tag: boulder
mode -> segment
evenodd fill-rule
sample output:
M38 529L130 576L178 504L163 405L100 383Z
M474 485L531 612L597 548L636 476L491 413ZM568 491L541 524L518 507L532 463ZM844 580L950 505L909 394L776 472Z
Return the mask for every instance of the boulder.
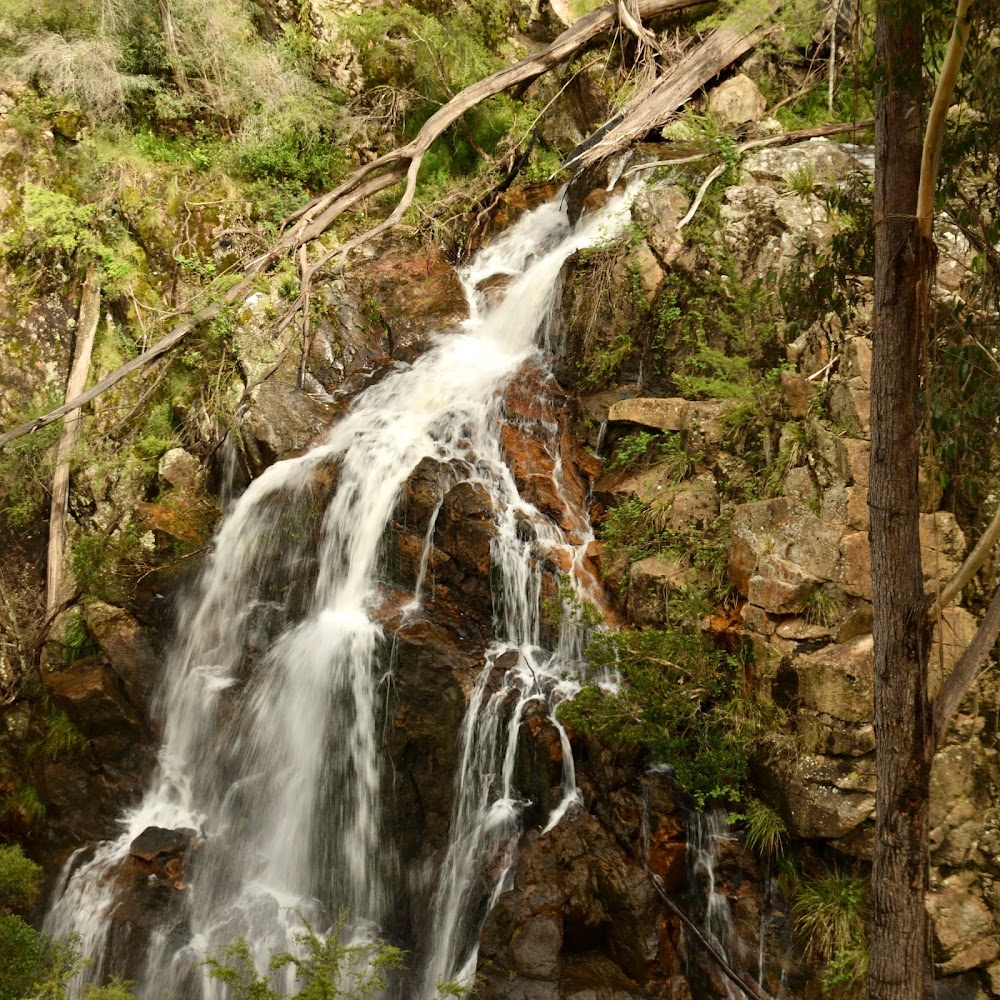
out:
M964 534L954 515L950 512L938 511L933 513L920 515L919 527L922 567L926 592L930 594L946 583L957 571L964 556L966 545Z
M658 184L646 188L637 196L632 209L633 217L645 233L649 245L657 257L665 264L670 264L683 249L683 241L677 232L677 225L687 212L690 204L690 196L677 184Z
M102 761L114 761L135 744L144 742L145 738L142 725L135 710L121 691L118 680L110 667L96 660L84 660L75 664L67 671L49 674L47 681L53 704L64 712L74 724L90 741L96 757Z
M758 780L766 797L777 804L792 836L805 839L842 839L874 816L875 796L874 757L844 758L801 753L793 759L772 759L758 764Z
M687 433L689 447L692 452L704 451L721 445L726 434L725 417L738 407L734 400L716 400L694 401L681 398L636 397L615 402L609 407L608 418L610 422L625 422L668 431L682 431Z
M663 556L651 556L632 564L629 568L626 605L629 622L644 627L661 627L666 622L670 594L694 583L698 575L693 569L676 559Z
M257 475L274 462L304 451L317 441L329 426L334 410L329 404L321 402L294 385L270 379L257 386L251 393L248 405L239 425L240 434L248 464L253 474Z
M708 109L722 129L728 129L757 122L763 117L766 107L766 100L754 82L745 74L739 73L719 85L710 92L708 99Z
M743 160L743 176L759 184L787 183L797 174L810 177L815 184L835 182L845 179L859 170L859 162L853 155L836 143L820 138L782 146L767 147L751 154Z
M553 830L529 840L520 851L511 888L502 895L486 918L480 937L478 994L485 1000L571 1000L599 997L603 1000L637 1000L645 996L684 996L680 991L683 977L675 947L676 931L666 919L656 891L640 865L623 851L608 828L581 810L575 810Z
M990 964L1000 956L1000 939L997 935L991 915L976 884L976 873L969 871L960 871L943 879L926 897L926 907L931 920L936 946L937 970L943 975L952 975Z
M203 471L199 459L182 448L174 448L167 451L160 459L158 465L158 475L167 485L189 493L197 492L200 488L203 477Z
M162 668L159 659L151 647L143 629L133 616L123 609L95 601L86 606L87 626L98 646L107 658L112 669L124 685L125 692L131 702L142 711L147 712Z
M786 497L740 505L735 510L731 525L732 546L729 561L729 575L736 589L743 594L749 593L751 577L762 577L755 585L757 593L763 593L766 584L772 575L778 588L791 571L790 566L796 566L798 572L819 581L836 580L840 560L839 543L844 530L841 526L824 521L812 512L804 501Z
M468 304L463 287L454 268L446 261L440 249L428 244L410 252L390 251L356 266L355 277L363 292L368 322L373 326L383 326L388 338L387 349L396 360L413 360L426 347L429 334L450 329L468 317Z
M750 603L774 614L796 614L804 609L811 595L822 586L824 581L796 563L772 553L765 553L758 561L747 586L747 598Z

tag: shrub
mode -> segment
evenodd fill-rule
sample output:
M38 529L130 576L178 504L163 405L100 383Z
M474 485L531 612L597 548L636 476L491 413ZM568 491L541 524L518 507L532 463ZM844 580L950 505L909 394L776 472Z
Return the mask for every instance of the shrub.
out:
M743 693L743 660L719 649L693 624L706 607L696 593L677 595L676 624L661 630L597 632L586 653L594 683L585 686L576 698L559 706L560 718L580 732L591 734L614 748L630 747L641 752L649 762L671 767L679 787L691 795L701 808L709 801L739 801L747 779L749 754L761 727L760 709L746 700ZM613 694L595 682L603 676L617 676L618 682Z
M38 894L42 873L40 866L24 856L22 849L19 845L2 845L0 849L0 910L24 910L32 906Z
M284 994L272 985L274 974L291 966L300 985L296 995L303 1000L362 1000L386 988L388 971L402 967L404 955L402 951L379 940L364 944L344 945L341 939L346 917L343 913L331 934L325 938L318 934L307 921L303 920L306 929L296 936L302 954L280 953L271 957L266 976L257 972L249 946L244 938L219 950L219 956L209 958L203 963L209 977L225 984L237 1000L282 1000Z

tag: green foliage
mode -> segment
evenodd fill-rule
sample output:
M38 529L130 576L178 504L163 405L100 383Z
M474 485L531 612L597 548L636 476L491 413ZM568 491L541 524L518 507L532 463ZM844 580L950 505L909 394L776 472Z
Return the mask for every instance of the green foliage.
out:
M749 755L762 727L761 709L747 698L744 691L744 663L741 658L717 649L698 627L697 620L706 607L698 594L688 592L674 597L673 624L662 630L596 632L587 652L589 666L595 677L616 673L620 681L614 694L592 682L574 699L559 706L560 718L577 730L593 735L615 749L630 747L641 752L649 762L671 766L679 786L703 806L709 802L733 802L741 799L747 779Z
M97 207L92 204L79 204L72 198L46 187L29 183L25 185L23 211L24 231L23 242L26 247L40 251L57 251L67 256L72 256L78 248L88 243L90 238L89 228L96 215Z
M365 1000L387 987L389 971L403 967L404 952L379 940L365 944L345 945L341 940L346 917L342 915L329 938L322 937L304 920L306 929L296 937L304 955L285 953L272 956L266 975L256 972L249 946L244 938L221 949L218 957L210 957L204 963L209 978L225 984L235 1000L281 1000L286 995L273 986L275 973L287 968L293 968L298 986L295 995L303 1000Z
M62 640L64 652L64 658L67 665L93 655L97 650L96 644L88 629L84 615L78 610L74 610L67 618Z
M47 507L48 491L51 481L51 460L48 453L61 434L61 423L56 422L10 443L0 453L0 516L11 529L23 531L35 526ZM39 398L30 406L10 414L8 418L11 424L26 422L58 405L61 401L55 394Z
M804 877L799 881L792 912L797 935L807 958L826 963L823 978L824 987L829 991L854 989L863 983L867 968L868 950L867 946L870 899L865 881L853 873L836 868L830 872L814 877Z
M826 628L835 624L839 616L839 610L836 602L826 589L821 587L808 596L803 611L803 616L808 623Z
M46 972L47 964L43 939L34 929L19 917L10 915L0 915L0 1000L21 1000L29 996Z
M22 823L29 828L36 826L44 820L46 813L45 806L33 785L25 784L0 798L0 819L7 819Z
M806 245L801 250L792 266L781 279L778 290L788 332L787 336L790 340L817 322L825 322L829 313L836 315L845 329L853 325L858 307L869 291L874 262L874 231L871 180L866 173L859 171L848 184L830 189L823 196L834 231L827 247L819 249Z
M18 845L0 845L0 911L25 910L31 907L38 895L42 873L41 867L24 856L22 848Z
M103 987L92 984L85 985L83 993L82 1000L135 1000L134 994L130 988L131 984L120 980L117 977Z
M632 562L656 554L671 555L681 565L689 565L703 573L712 597L723 600L728 591L725 579L725 570L729 549L729 516L719 516L709 528L690 531L679 531L664 524L661 510L636 497L631 497L612 508L606 513L599 530L600 537L614 551L624 552Z
M745 808L746 829L744 842L746 847L764 860L772 860L782 855L786 848L788 840L788 831L781 817L763 802L755 798L749 801Z
M653 465L672 482L679 483L693 471L695 460L688 454L681 434L670 432L652 432L640 430L633 432L616 443L612 457L607 466L610 471L643 468Z
M90 750L90 742L63 712L55 711L48 717L44 735L39 746L39 750L45 759L50 761L80 757Z

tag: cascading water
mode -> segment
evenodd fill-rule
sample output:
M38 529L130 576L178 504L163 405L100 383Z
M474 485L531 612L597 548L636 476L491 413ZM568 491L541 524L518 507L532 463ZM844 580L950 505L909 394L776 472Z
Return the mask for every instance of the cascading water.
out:
M718 845L722 840L731 839L724 811L716 809L693 815L689 821L687 860L689 874L688 881L691 891L697 895L703 911L701 923L704 935L726 960L734 959L738 968L744 956L733 953L743 950L736 934L728 900L716 887L716 870L718 858ZM746 994L725 977L719 982L728 1000L745 1000Z
M355 935L375 933L387 915L393 880L400 878L390 832L380 828L380 760L376 721L388 635L377 619L381 544L403 484L423 458L451 463L491 493L498 523L492 549L497 637L469 700L460 740L460 763L448 848L436 877L433 927L422 974L421 998L434 997L439 981L472 975L482 914L500 892L517 842L520 806L512 780L521 712L534 701L551 708L577 689L571 678L579 655L573 628L563 627L555 649L544 650L540 638L538 545L560 546L577 565L588 536L568 540L557 526L521 497L501 449L499 389L530 355L549 318L561 265L572 252L614 235L628 218L627 198L621 197L571 231L564 209L554 201L527 215L462 272L472 318L444 335L412 366L399 367L360 395L323 444L302 456L272 465L235 501L216 538L213 553L180 619L158 706L165 727L156 776L139 806L122 817L122 835L99 846L89 860L70 859L45 924L58 938L76 934L91 963L86 977L100 980L119 900L115 877L135 838L149 827L192 831L199 845L182 919L152 932L139 985L141 996L220 994L195 968L198 959L244 934L261 969L271 953L294 947L302 916L321 929L346 907ZM559 726L564 752L562 802L548 820L553 825L578 797L568 740ZM491 309L475 286L497 274L511 278L503 300ZM435 523L431 518L415 594L403 613L418 615ZM312 527L317 503L325 503L318 540ZM524 522L532 525L533 541L525 541Z

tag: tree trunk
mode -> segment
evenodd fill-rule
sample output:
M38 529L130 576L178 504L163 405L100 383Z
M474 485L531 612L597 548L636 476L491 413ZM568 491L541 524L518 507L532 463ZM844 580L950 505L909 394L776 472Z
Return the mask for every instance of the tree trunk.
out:
M919 541L918 473L921 421L919 398L924 299L929 263L928 242L919 237L915 219L923 137L923 39L921 10L910 0L880 0L878 6L877 57L882 77L876 117L875 262L875 304L871 398L870 536L874 598L874 645L877 794L874 866L872 880L873 916L868 987L870 1000L922 1000L928 949L924 899L928 873L928 807L930 770L933 753L933 725L927 695L927 658L930 628L925 609Z
M50 616L63 600L67 573L65 565L66 521L68 506L71 454L77 440L83 413L77 408L66 416L63 432L57 446L50 507L49 536L47 555L46 612ZM96 265L91 264L82 290L74 355L66 391L66 400L75 398L83 392L90 365L95 336L100 314L100 288Z

